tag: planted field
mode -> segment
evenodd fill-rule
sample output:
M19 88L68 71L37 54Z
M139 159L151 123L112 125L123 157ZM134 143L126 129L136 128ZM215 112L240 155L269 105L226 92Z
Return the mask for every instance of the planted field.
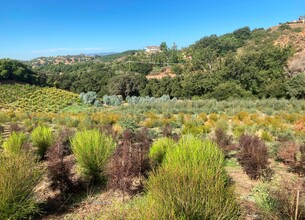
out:
M18 194L5 194L11 188L5 182L9 181L31 190L18 193L27 195L32 200L26 200L23 206L27 217L35 215L38 206L47 219L58 218L58 213L62 212L59 218L76 219L186 219L191 216L191 219L256 219L304 219L305 203L304 185L305 165L305 102L298 100L270 100L235 100L218 102L214 100L174 101L135 104L98 108L88 106L71 111L68 106L58 113L50 112L35 112L29 113L22 111L12 113L0 112L0 133L4 134L0 149L0 159L12 161L12 165L4 163L2 173L24 172L22 168L30 165L36 168L45 167L43 173L33 173L29 170L26 177L6 175L0 186L7 202ZM43 96L44 92L52 90L33 87L29 87L32 95ZM0 205L0 210L8 216L14 211ZM12 104L30 97L30 95L19 100L15 94ZM29 155L35 155L36 160L26 162ZM18 200L14 200L11 207L18 207ZM28 178L29 182L20 182L19 178ZM31 181L32 175L38 175L43 178L35 178ZM57 95L58 90L54 89L52 97ZM37 184L39 191L32 190ZM29 210L28 205L37 208ZM7 135L4 130L12 134Z
M78 95L73 93L58 89L54 88L39 87L37 86L25 84L4 84L0 86L0 109L17 111L22 112L56 112L78 101Z

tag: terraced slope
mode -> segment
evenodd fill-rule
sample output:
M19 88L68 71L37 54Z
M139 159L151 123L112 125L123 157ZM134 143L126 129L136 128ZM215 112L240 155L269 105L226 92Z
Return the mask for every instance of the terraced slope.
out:
M54 88L40 87L32 85L26 84L0 84L0 110L26 111L31 112L56 112L78 101L78 95L70 92Z

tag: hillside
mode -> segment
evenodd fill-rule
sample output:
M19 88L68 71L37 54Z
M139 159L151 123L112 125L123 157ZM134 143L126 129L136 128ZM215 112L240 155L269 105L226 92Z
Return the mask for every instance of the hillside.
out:
M49 65L65 64L65 65L77 63L81 63L93 61L95 58L95 56L81 55L66 55L68 56L63 56L39 57L26 62L25 63L35 68L35 67L39 67Z
M295 52L293 56L289 58L287 65L287 71L289 75L295 75L297 74L305 71L305 24L290 24L288 29L284 30L280 36L275 40L275 44L280 46L283 47L290 45L294 48ZM281 26L277 26L277 30L279 27Z
M0 86L0 111L9 111L36 112L57 112L62 109L78 101L78 95L70 92L54 88L40 87L34 85L24 84L11 84L13 83L5 84L1 83Z
M283 24L279 26L267 29L260 28L252 30L248 27L241 28L220 36L214 35L203 37L188 47L179 49L176 43L169 47L164 41L160 45L160 51L153 53L148 53L144 51L126 51L122 53L103 56L50 57L45 60L38 59L41 64L28 63L37 67L29 70L36 74L40 85L53 87L77 93L92 91L97 93L100 99L105 95L120 95L124 97L136 95L155 97L160 97L165 94L182 99L195 97L204 98L213 98L219 100L227 99L231 97L250 98L304 98L305 79L304 75L305 65L305 32L303 24ZM13 71L15 76L20 76L16 67Z
M137 51L135 50L129 50L131 51L126 51L119 53L109 53L89 54L72 55L60 56L40 57L24 62L28 65L34 68L46 66L51 65L57 65L59 64L68 65L80 63L95 62L110 62L124 57L134 53Z

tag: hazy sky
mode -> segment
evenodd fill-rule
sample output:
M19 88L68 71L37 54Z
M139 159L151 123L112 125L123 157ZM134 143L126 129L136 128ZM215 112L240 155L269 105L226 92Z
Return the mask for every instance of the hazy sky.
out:
M11 58L25 60L41 56L47 56L99 52L117 52L132 49L142 49L148 45L158 45L165 40L169 46L174 42L180 47L185 47L205 36L213 34L223 34L248 25L251 29L261 27L267 28L282 22L298 19L299 15L305 15L305 0L220 0L216 1L194 0L114 0L107 1L100 0L0 0L0 58Z

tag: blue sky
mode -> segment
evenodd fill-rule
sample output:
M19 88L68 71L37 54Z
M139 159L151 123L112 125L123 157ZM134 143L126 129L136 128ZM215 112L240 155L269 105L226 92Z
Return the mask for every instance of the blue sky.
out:
M194 0L113 0L109 1L95 0L0 0L0 58L9 58L26 60L41 56L47 56L99 52L117 52L132 49L142 49L148 45L158 45L165 40L169 46L174 42L180 47L185 47L205 36L213 34L224 34L245 26L252 28L262 27L266 28L276 25L281 22L297 19L299 15L305 15L305 0L220 0L216 1Z

